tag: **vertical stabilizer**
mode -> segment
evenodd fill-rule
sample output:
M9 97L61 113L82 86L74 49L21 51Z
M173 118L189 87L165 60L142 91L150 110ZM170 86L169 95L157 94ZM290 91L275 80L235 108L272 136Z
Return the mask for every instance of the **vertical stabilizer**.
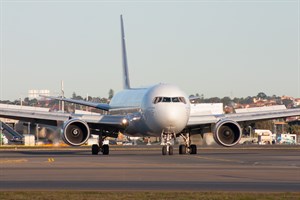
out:
M121 33L122 49L122 54L123 70L123 88L126 89L130 89L130 85L128 69L127 60L127 55L126 51L125 38L124 28L122 15L120 16L121 24Z

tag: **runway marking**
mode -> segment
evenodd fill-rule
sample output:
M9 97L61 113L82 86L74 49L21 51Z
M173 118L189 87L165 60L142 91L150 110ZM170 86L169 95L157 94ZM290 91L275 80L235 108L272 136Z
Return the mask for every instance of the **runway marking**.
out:
M48 158L48 162L54 162L55 161L54 158Z
M244 163L241 161L227 159L217 158L212 158L200 156L192 156L200 159L210 160L215 161L229 162Z
M29 161L26 159L18 159L16 160L0 160L0 164L17 163L21 163Z

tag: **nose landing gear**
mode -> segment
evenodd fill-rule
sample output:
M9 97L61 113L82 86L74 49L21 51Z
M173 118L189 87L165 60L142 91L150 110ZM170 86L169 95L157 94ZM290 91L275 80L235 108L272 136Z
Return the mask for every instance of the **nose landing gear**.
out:
M163 132L161 135L161 140L164 146L162 148L162 155L173 155L173 151L172 140L175 140L176 136L176 134L174 133ZM190 134L188 133L181 133L180 135L184 140L184 144L179 145L179 154L188 154L186 153L193 154L197 154L197 147L195 144L191 144Z
M173 148L172 143L171 141L175 139L173 138L177 138L176 137L175 133L165 133L163 132L161 136L161 141L162 141L164 146L162 148L162 155L173 155Z

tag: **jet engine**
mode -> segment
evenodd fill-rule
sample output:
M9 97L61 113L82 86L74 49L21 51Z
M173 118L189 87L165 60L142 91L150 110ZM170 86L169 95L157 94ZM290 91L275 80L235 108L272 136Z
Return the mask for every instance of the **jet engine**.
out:
M215 141L220 145L227 147L230 147L236 145L240 140L242 135L242 131L240 126L237 122L230 120L222 120L218 122L217 123L214 128L213 133Z
M63 130L62 138L66 144L74 146L79 146L85 143L86 143L90 136L90 131L89 127L86 122L83 121L78 119L73 119L69 120L64 123Z

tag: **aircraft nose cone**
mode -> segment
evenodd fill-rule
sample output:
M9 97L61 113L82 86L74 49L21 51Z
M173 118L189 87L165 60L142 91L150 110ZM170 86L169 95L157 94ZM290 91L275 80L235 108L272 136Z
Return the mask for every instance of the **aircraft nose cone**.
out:
M180 132L186 125L188 118L187 113L184 107L179 106L175 106L167 105L169 106L165 106L157 110L158 111L156 116L157 118L157 120L156 120L159 125L161 129L166 130L174 131L176 132Z
M180 119L181 115L180 111L178 110L173 109L170 109L166 110L166 112L162 115L163 117L162 122L163 120L164 124L175 125L176 121Z

